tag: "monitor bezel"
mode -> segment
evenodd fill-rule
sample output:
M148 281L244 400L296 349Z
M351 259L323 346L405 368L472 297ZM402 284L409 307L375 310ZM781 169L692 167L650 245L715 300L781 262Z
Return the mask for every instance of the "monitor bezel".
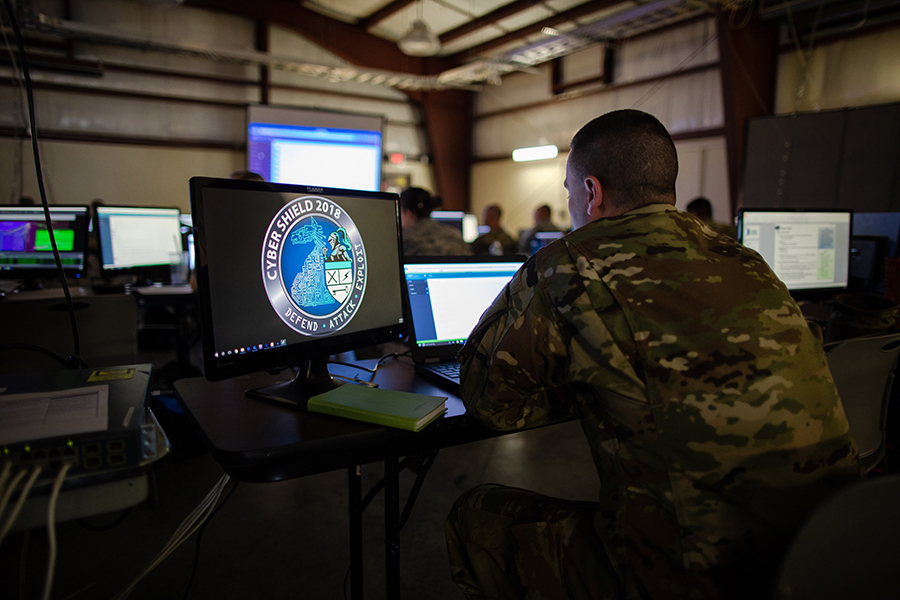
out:
M388 326L349 333L339 333L329 337L307 339L302 342L268 349L264 352L253 353L223 358L214 356L216 351L212 315L212 299L210 293L204 205L200 199L204 189L210 188L266 192L341 196L393 202L397 233L397 274L399 285L398 306L404 308L403 299L405 280L403 276L399 196L395 193L320 187L201 177L195 177L190 180L190 187L195 249L195 269L202 338L202 349L205 377L212 382L262 371L273 373L296 366L303 361L317 360L332 355L378 344L402 339L407 333L408 320L404 309L402 322Z
M769 208L753 207L751 208L741 208L738 212L737 224L738 230L738 242L744 245L744 218L746 213L786 213L843 214L849 215L849 225L850 237L848 242L852 242L853 230L853 210L848 208L829 208L825 209L811 208ZM848 245L848 257L846 279L846 284L842 286L809 287L793 288L779 278L793 297L797 299L809 299L816 298L822 295L828 295L847 291L850 284L850 269L849 254L851 249ZM774 268L770 266L774 274Z
M89 206L77 204L69 205L55 204L49 206L51 214L55 211L71 209L80 209L84 212L85 222L83 234L84 244L83 258L80 266L71 266L63 265L63 270L67 277L72 276L79 277L85 273L87 266L87 261L89 249L89 244L91 213ZM28 279L41 279L58 278L58 270L55 264L50 268L21 267L17 268L0 268L0 278L7 280ZM0 209L16 209L37 210L43 219L45 215L42 205L28 206L6 204L0 205Z

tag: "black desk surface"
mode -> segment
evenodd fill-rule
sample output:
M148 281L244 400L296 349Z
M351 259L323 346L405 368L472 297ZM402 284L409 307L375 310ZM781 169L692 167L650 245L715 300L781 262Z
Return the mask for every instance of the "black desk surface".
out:
M263 373L211 383L204 378L181 379L174 384L179 399L207 447L229 475L239 480L254 482L278 481L440 448L501 435L484 427L465 414L464 406L458 397L416 375L408 359L394 359L386 362L379 368L374 381L384 388L447 397L445 415L416 433L296 409L289 406L248 398L243 392L291 378L287 371L275 377ZM333 364L328 367L333 374L368 378L368 372ZM373 367L376 360L357 361L362 366Z

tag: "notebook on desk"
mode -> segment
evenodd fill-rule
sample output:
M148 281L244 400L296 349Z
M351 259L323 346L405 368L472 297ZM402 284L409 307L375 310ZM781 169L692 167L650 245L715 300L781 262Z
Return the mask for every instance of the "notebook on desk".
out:
M459 365L455 357L483 313L524 262L525 256L514 255L497 257L408 257L404 265L409 313L412 326L410 330L411 353L418 372L450 387L454 392L459 390Z

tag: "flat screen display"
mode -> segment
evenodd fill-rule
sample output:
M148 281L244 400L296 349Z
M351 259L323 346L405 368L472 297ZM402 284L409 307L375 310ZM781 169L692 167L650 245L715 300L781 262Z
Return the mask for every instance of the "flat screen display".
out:
M258 106L249 106L247 118L247 145L248 169L261 175L266 181L336 188L344 188L375 191L380 189L382 160L383 118L378 116L349 114L305 109L294 109Z
M6 271L13 275L29 270L32 274L57 269L43 209L37 206L0 206L0 271ZM52 228L63 268L72 271L82 271L84 266L89 220L88 206L50 206Z
M849 280L850 248L852 225L852 211L817 211L746 209L739 214L739 237L742 244L760 253L770 267L790 291L817 290L838 290L847 288Z
M205 375L212 380L260 370L275 370L307 360L399 338L405 333L402 296L401 250L398 195L387 193L193 177L190 185L203 331Z
M440 223L454 228L459 231L464 241L468 243L475 241L479 235L479 228L477 215L466 213L462 211L432 211L430 215L432 219Z
M96 210L101 253L101 265L104 270L115 270L178 264L182 262L183 243L181 229L180 211L176 208L155 208L98 206Z

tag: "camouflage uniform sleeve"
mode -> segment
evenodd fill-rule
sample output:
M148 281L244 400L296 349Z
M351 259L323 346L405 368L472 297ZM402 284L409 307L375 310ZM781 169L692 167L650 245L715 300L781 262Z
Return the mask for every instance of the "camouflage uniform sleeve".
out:
M491 429L505 430L535 427L566 419L574 413L571 402L567 401L565 389L549 383L565 381L568 360L566 339L537 281L533 258L521 269L484 314L460 353L461 366L461 395L469 413Z

